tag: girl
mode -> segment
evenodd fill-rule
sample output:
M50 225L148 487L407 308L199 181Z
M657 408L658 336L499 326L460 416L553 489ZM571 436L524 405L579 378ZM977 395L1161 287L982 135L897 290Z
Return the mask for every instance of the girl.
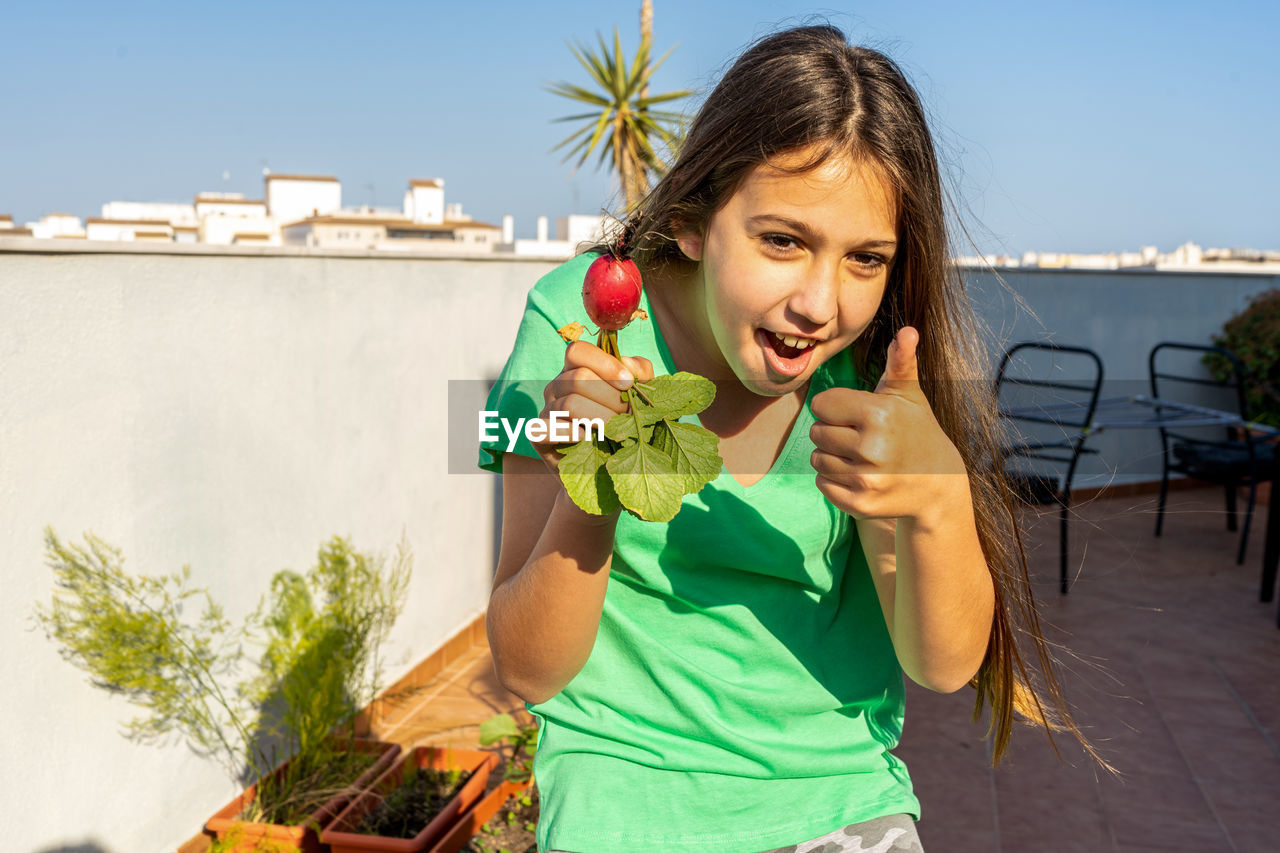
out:
M973 319L947 252L940 174L920 102L894 62L827 27L802 27L764 38L738 59L695 117L675 165L628 220L615 247L640 265L648 318L620 331L621 362L585 341L565 346L556 329L584 317L580 290L590 253L548 274L532 290L512 355L486 407L512 420L560 412L603 420L627 409L619 390L659 372L693 371L717 382L716 401L695 420L719 436L724 470L668 523L649 523L625 513L594 517L578 509L559 483L555 444L482 445L481 467L504 473L502 542L486 623L499 681L524 701L541 724L535 772L541 798L538 849L578 853L920 850L914 826L920 810L904 765L892 752L903 726L903 675L936 692L977 687L975 718L991 702L995 758L1005 750L1014 709L1049 728L1071 724L1039 633L1007 487L989 465L996 433L989 394L967 393L955 379L981 377ZM1012 638L1019 627L1032 637L1046 686L1034 689Z

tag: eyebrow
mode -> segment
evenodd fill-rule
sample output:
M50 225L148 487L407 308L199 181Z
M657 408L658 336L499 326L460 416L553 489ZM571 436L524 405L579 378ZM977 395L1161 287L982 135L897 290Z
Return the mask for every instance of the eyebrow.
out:
M776 223L795 230L808 239L812 240L817 237L814 231L805 223L777 214L762 214L748 218L748 224L753 225L765 223ZM878 249L889 251L895 250L898 243L894 240L872 240L860 243L858 247Z

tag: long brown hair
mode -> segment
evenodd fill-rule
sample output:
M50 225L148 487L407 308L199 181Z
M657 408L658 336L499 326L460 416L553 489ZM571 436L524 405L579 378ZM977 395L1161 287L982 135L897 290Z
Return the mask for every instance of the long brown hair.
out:
M977 690L973 720L990 704L993 765L1004 754L1016 714L1053 732L1067 730L1102 766L1107 766L1077 728L1054 673L1054 662L1038 620L1011 488L996 460L1000 439L995 402L987 376L992 374L979 327L955 266L949 262L943 187L932 137L920 100L899 67L881 52L848 44L843 33L830 26L805 26L770 35L751 46L726 73L693 120L676 161L658 185L630 214L610 250L633 258L644 270L692 264L677 247L674 235L686 229L701 230L756 166L800 149L816 153L794 171L812 169L835 155L878 164L896 193L899 245L879 313L851 350L860 377L878 377L884 370L884 355L898 328L912 324L920 333L918 356L922 388L942 429L960 451L969 474L978 535L995 586L995 611L986 656L971 686ZM1029 668L1018 638L1030 643L1036 667Z

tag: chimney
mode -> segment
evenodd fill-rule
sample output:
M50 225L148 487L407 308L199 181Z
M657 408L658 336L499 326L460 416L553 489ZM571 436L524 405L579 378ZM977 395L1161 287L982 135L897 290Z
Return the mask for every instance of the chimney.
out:
M539 216L537 220L537 241L541 243L548 241L548 218L545 216Z
M502 223L502 241L505 245L514 243L514 220L513 216L508 214L503 216Z

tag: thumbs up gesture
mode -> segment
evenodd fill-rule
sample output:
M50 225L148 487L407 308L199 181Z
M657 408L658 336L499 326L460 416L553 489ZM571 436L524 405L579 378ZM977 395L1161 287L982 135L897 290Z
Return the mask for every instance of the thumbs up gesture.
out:
M836 507L856 518L896 518L932 515L955 499L969 500L967 473L960 453L942 430L920 386L916 353L920 333L907 325L899 330L888 350L885 371L874 392L832 387L814 396L811 407L817 421L809 432L816 448L811 457L818 488Z

